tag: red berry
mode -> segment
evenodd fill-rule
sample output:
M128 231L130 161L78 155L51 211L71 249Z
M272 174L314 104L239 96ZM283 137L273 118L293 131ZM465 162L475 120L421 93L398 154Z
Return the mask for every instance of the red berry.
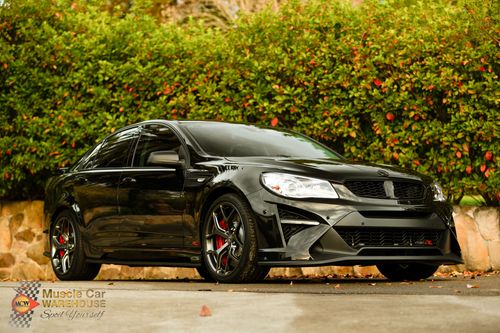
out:
M466 167L466 172L469 176L471 174L472 170L472 165L471 167L470 165Z
M462 153L459 151L457 151L455 155L456 155L457 158L461 158L462 157Z
M382 81L377 78L373 80L373 83L378 87L382 85Z
M398 153L394 152L396 153L393 153L393 158L396 160L400 159L399 158L399 157Z
M279 121L277 117L276 117L272 119L271 122L271 126L275 127L277 126Z
M386 113L386 118L387 120L392 122L395 118L394 114L390 112Z
M491 151L487 151L485 154L485 158L487 161L491 161L493 156L492 152Z
M480 171L484 173L486 169L486 165L484 164L480 166Z

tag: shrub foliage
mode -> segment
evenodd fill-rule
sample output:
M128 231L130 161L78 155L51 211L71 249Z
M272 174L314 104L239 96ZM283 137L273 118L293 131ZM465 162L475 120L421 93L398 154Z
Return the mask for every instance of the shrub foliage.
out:
M352 159L400 165L432 176L442 184L451 200L457 201L465 194L481 194L490 206L499 204L500 102L500 23L498 2L492 1L437 1L433 2L369 1L354 7L347 2L310 0L291 2L276 12L269 10L241 17L227 30L208 29L197 21L181 26L159 24L147 14L147 7L139 7L124 16L110 15L86 1L77 2L29 0L6 2L0 9L0 177L2 181L0 197L11 199L43 196L44 182L56 167L68 166L99 139L118 128L144 119L212 119L256 123L290 128L316 138Z

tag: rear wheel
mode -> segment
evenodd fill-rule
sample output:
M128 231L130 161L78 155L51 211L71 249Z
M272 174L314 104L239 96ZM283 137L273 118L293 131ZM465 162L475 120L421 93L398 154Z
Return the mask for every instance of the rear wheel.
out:
M83 244L80 231L76 222L76 218L72 212L67 210L60 213L52 226L50 233L50 249L52 268L57 277L61 280L93 280L97 275L100 268L100 264L95 264L87 263L83 248Z
M257 237L254 214L248 204L235 194L225 194L215 200L208 210L202 230L202 241L204 268L211 278L217 281L231 283L251 282L265 277L268 268L257 266Z
M438 269L439 265L431 264L425 264L415 263L409 264L387 263L382 264L378 264L377 267L380 272L386 277L391 280L399 281L406 280L410 281L414 281L427 278L433 275Z

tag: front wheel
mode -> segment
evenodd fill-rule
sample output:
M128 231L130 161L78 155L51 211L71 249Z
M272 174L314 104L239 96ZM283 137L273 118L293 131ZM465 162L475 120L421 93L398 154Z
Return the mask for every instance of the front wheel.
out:
M212 203L205 218L202 230L202 243L204 267L209 276L218 282L233 283L251 282L263 277L265 268L257 265L257 235L254 215L248 204L235 194L224 194Z
M391 280L398 281L408 280L409 281L416 281L421 279L425 279L433 275L438 269L439 265L431 264L423 264L417 263L407 264L387 263L376 265L379 271L386 277Z
M59 214L51 228L50 233L50 252L53 271L60 280L91 280L95 278L99 272L100 264L92 264L86 262L81 235L75 216L72 212L66 210Z

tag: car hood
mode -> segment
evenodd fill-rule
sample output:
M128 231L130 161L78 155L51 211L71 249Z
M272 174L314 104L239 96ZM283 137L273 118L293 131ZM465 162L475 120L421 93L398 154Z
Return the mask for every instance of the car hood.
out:
M249 165L261 167L267 171L277 171L297 173L305 176L321 178L336 182L343 182L347 180L374 179L404 179L420 181L427 183L432 182L431 178L413 171L394 166L345 160L321 159L305 159L274 157L226 157L227 160L233 163Z

